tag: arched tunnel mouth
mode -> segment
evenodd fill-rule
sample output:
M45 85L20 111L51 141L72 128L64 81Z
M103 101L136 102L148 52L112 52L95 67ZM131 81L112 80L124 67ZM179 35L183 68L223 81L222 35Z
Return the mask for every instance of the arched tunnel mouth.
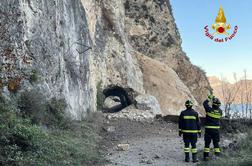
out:
M133 104L133 97L132 92L134 91L130 88L125 88L115 85L110 85L110 86L104 89L103 92L105 98L104 101L103 108L103 112L110 113L114 113L119 112L130 105Z

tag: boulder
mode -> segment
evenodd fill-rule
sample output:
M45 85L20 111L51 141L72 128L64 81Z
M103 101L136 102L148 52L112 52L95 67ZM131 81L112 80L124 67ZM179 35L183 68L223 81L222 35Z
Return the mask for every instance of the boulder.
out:
M129 144L118 144L117 147L118 150L121 151L128 151L129 149Z
M107 132L115 132L116 130L115 126L106 126L108 127L103 127L103 130Z
M162 113L160 107L158 100L157 101L156 97L149 95L140 95L135 98L136 102L136 108L140 110L151 110L155 115L160 114Z
M104 108L106 109L111 108L113 107L121 104L120 101L120 99L119 98L114 96L109 96L111 97L107 97L104 102L103 107Z
M114 119L119 119L123 118L136 121L148 121L153 120L156 116L156 115L153 110L141 110L133 108L128 107L119 112L115 113L109 113L107 116L107 117L109 120Z

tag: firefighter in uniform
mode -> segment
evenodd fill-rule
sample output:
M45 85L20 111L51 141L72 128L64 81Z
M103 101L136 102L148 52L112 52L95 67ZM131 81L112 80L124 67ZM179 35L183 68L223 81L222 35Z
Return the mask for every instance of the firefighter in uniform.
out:
M192 153L192 158L194 163L197 162L198 162L197 155L197 150L196 146L197 140L197 136L201 137L200 121L199 120L198 113L193 109L192 108L193 104L192 101L189 100L185 102L186 110L182 111L179 117L179 135L180 137L183 133L184 146L185 158L185 162L189 162L190 160L190 155L189 157L190 150ZM191 145L191 151L190 148L190 143Z
M204 160L209 160L209 156L210 148L211 141L213 141L215 155L218 156L220 155L220 146L219 148L220 135L219 131L220 127L220 119L222 115L222 110L220 109L221 103L219 99L214 97L213 95L209 95L207 99L204 101L203 105L206 112L205 127L205 134L204 138L205 142L204 155ZM209 102L212 102L212 108L209 104Z

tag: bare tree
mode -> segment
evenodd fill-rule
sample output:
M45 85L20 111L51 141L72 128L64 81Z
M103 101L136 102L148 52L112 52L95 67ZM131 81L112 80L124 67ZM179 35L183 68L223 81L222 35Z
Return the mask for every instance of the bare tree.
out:
M232 104L233 104L236 98L241 86L240 85L239 83L238 85L238 80L235 72L233 75L235 82L233 85L230 85L227 80L223 77L221 78L222 88L222 93L224 101L223 100L224 104L224 110L226 117L230 118L231 116L231 112L230 114Z
M244 106L244 91L241 91L241 100L240 104L241 102L242 113L242 117L246 116L245 115ZM241 86L243 84L242 80L241 82Z
M248 85L249 85L248 83L247 72L248 71L244 70L244 76L243 81L245 90L244 88L243 92L242 95L243 95L242 97L243 101L245 98L245 101L242 102L242 106L244 110L245 107L245 116L243 117L249 118L251 119L252 117L251 112L252 114L251 108L252 110L252 104L251 106L252 101L251 96L252 98L251 93L251 88L249 89Z
M252 103L251 99L252 95L251 94L251 89L249 92L249 116L250 114L249 118L252 119L252 104L250 103Z
M247 76L247 72L248 71L244 70L244 76L245 90L245 104L246 118L248 117L248 104L249 98L248 91Z

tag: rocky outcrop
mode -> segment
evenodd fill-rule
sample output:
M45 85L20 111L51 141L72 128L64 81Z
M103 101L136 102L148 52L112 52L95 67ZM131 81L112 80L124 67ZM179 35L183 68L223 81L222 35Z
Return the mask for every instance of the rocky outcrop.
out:
M12 65L9 71L6 67L1 73L1 78L4 83L4 89L7 93L6 87L10 85L10 80L20 79L15 83L20 84L21 90L35 88L42 92L46 96L48 100L53 97L65 99L68 106L67 111L75 120L82 116L85 116L86 112L95 109L95 101L94 97L91 73L91 56L87 51L92 45L90 40L85 11L79 0L67 0L57 1L45 0L33 1L29 0L25 1L17 0L4 0L0 2L1 18L5 19L5 23L0 25L6 30L1 42L5 44L3 48L1 44L1 50L9 49L13 59L11 62L7 62L3 59L2 65ZM36 83L32 82L29 78L33 70L39 78ZM11 94L13 89L8 88ZM1 58L5 58L2 54ZM5 17L2 17L5 12Z
M102 82L101 86L105 87L111 84L121 85L123 87L132 87L137 92L144 93L142 82L142 74L137 64L136 58L131 55L132 50L124 33L124 20L122 19L124 14L124 7L121 1L107 2L100 2L92 0L83 1L77 0L49 1L51 0L33 1L5 0L1 2L1 12L8 15L6 23L3 28L11 27L6 33L3 39L4 47L1 47L2 52L7 52L15 57L15 61L11 63L13 69L11 72L7 69L1 72L1 79L5 93L10 93L7 89L9 81L19 79L21 89L25 89L35 88L44 93L48 100L53 97L60 98L65 98L68 106L67 111L74 119L79 119L84 116L88 112L96 110L96 94L97 85ZM39 75L39 79L36 84L31 83L29 79L31 71L35 71ZM2 60L6 54L1 55L1 64L8 65L9 62ZM23 63L22 59L29 59L29 64ZM22 79L16 78L22 74ZM26 72L20 74L21 70Z
M1 65L0 86L4 95L11 97L13 93L17 96L26 89L37 89L43 93L48 100L53 97L64 98L67 104L67 112L75 119L80 119L90 112L96 110L99 91L111 85L132 89L139 94L150 94L156 97L164 114L176 113L179 105L183 105L184 99L191 98L201 102L202 98L207 92L208 84L204 74L196 67L191 64L181 49L181 40L172 15L171 7L168 1L122 0L54 0L33 0L1 0L0 5L1 24L0 41ZM146 60L154 64L155 68L153 73L138 55L154 58ZM157 81L148 76L148 72L158 76L159 69L165 70L159 73L165 77L156 76ZM171 91L162 94L156 93L167 87ZM176 101L170 100L168 105L165 101L172 98L172 94L176 94ZM151 86L156 82L160 88Z
M171 68L177 73L179 77L183 82L189 89L195 98L199 103L202 103L206 96L210 87L206 76L204 72L199 67L192 65L189 59L186 55L182 50L181 45L182 41L180 35L176 26L171 7L169 0L152 1L140 0L125 0L126 28L131 43L134 48L138 51L143 54L159 61L163 63Z

